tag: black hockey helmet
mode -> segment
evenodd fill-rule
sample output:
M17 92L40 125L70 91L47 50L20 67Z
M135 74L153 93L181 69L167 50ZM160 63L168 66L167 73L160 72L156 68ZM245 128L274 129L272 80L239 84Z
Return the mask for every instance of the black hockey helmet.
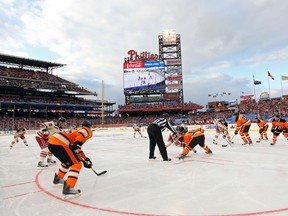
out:
M62 117L61 116L58 120L58 122L66 122L66 118Z
M168 113L164 113L163 112L162 117L166 119L169 118L169 114Z
M90 121L86 120L85 120L81 122L81 126L85 126L86 127L91 128L92 125Z
M176 128L176 132L177 130L180 134L184 135L187 131L187 129L185 127L181 126L177 126Z

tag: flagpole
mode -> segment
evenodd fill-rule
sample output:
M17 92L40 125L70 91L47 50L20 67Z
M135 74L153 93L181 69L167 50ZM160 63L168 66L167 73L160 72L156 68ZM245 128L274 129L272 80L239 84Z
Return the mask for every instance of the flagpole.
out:
M267 69L267 76L268 80L269 92L269 98L271 99L270 85L270 82L268 73L269 71Z
M282 78L282 74L281 76L281 100L283 97L283 87L282 83L283 79Z
M104 80L102 80L102 129L104 126Z
M255 87L255 83L254 72L253 75L253 83L254 91L254 95L255 101L257 101Z

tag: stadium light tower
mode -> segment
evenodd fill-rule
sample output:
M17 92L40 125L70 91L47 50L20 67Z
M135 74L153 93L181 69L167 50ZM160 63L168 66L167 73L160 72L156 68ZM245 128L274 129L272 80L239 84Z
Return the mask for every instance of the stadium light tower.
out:
M176 34L176 30L172 29L163 30L162 35L158 35L159 45L159 59L165 61L166 83L167 90L166 93L166 97L182 103L184 102L183 95L183 81L182 68L181 45L181 41L180 34Z

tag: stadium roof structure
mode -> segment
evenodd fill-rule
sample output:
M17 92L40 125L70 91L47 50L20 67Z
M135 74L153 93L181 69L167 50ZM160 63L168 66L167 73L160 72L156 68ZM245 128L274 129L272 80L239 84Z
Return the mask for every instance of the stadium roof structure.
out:
M29 67L41 69L52 70L52 69L65 66L66 64L55 63L53 62L44 61L33 59L20 57L4 54L0 53L0 64L11 65L16 65L21 67L21 68L25 67Z

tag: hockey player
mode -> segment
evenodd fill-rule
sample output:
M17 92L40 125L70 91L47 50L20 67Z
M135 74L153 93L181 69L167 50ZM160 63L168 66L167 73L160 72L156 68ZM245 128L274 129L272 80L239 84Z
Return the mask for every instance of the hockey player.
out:
M239 112L235 113L234 114L236 125L236 129L234 133L236 135L237 135L239 131L239 133L241 137L242 141L243 139L243 144L241 145L252 144L252 142L251 138L249 134L249 130L251 126L251 120L247 119L244 113L237 113Z
M62 192L63 196L63 199L67 199L75 197L81 194L81 189L74 189L78 179L79 174L83 164L85 168L91 168L93 164L89 158L85 154L82 150L82 146L86 141L92 137L91 123L85 119L80 125L82 126L70 132L66 132L62 131L54 134L48 141L48 147L51 152L61 161L61 164L57 174L55 172L53 183L56 184L63 184L63 188ZM67 178L65 182L64 178L67 173Z
M173 144L178 147L182 147L185 146L184 140L184 136L187 131L187 129L185 127L181 126L177 126L175 129L177 133L175 134L172 132L170 133L167 141L165 145L166 149L167 148Z
M177 133L176 135L171 132L169 135L168 140L165 146L167 147L165 148L167 148L173 144L178 147L186 148L185 147L184 137L185 135L188 131L187 127L183 126L177 126L176 129ZM194 153L198 153L197 152L194 148L193 151Z
M14 135L14 140L11 142L10 146L10 150L11 149L15 146L15 144L19 142L19 138L23 140L23 144L24 142L25 146L29 146L28 145L25 135L26 133L26 129L24 128L19 128Z
M149 148L149 159L156 159L156 156L155 158L154 153L156 145L156 143L158 147L161 155L163 159L163 161L171 161L171 158L168 158L167 152L163 138L162 132L166 129L168 129L173 132L174 135L176 135L176 131L175 128L173 128L169 121L170 120L169 115L165 113L166 114L163 114L161 118L157 119L152 123L148 126L147 130L149 138L149 143L150 141Z
M218 145L217 140L220 134L223 134L222 137L224 139L229 143L227 144L230 144L234 143L231 140L230 133L229 135L228 128L228 123L224 120L226 119L220 119L222 120L215 119L213 122L215 126L216 133L215 136L213 140L213 144L214 144ZM226 145L221 145L224 147L228 146L227 145L226 143Z
M182 152L181 157L180 155L179 160L183 160L191 150L193 150L196 145L198 145L202 148L204 149L206 154L212 154L212 152L210 148L205 144L205 138L204 129L199 127L194 127L186 133L184 137L185 147Z
M255 118L255 123L258 125L259 129L260 138L255 142L259 142L258 143L265 138L265 140L268 140L267 132L269 125L265 121L258 118Z
M144 137L141 132L141 127L136 124L133 124L133 128L134 132L133 138L135 138L137 132L138 133L139 133L142 138Z
M275 115L274 119L272 121L272 125L271 132L273 133L273 137L271 145L275 145L277 140L277 138L282 132L283 134L283 135L288 141L288 122L286 122L286 120L282 118L280 118L280 115Z
M59 132L65 127L66 123L66 119L62 117L61 116L58 120L58 122L55 126L55 123L52 121L48 122L44 122L44 123L40 125L44 126L38 131L36 136L35 137L36 140L39 145L40 149L41 149L40 154L40 156L37 167L46 167L49 165L45 165L44 161L47 156L47 164L52 164L57 162L51 158L53 154L48 150L48 144L47 142L48 140L54 133Z

